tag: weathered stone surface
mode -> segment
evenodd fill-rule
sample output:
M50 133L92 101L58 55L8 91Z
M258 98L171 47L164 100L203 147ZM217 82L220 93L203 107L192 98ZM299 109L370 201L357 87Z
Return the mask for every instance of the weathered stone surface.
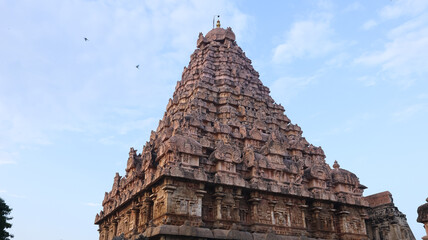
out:
M392 196L390 192L387 191L365 197L365 199L369 202L370 208L368 211L369 217L367 221L367 231L370 238L371 239L408 240L414 240L415 238L407 222L406 216L401 212L395 206L393 202Z
M390 209L390 205L383 204L370 207L367 198L362 195L365 188L356 175L340 167L337 162L331 167L326 163L323 150L307 142L300 127L292 123L284 113L284 108L273 100L269 94L269 89L262 84L250 61L235 41L235 35L231 29L215 28L204 36L200 33L197 43L197 48L192 55L188 66L184 68L181 81L177 83L175 91L166 108L166 112L140 154L131 147L124 177L116 174L111 191L105 194L102 211L96 216L95 223L99 225L100 240L110 240L122 234L127 239L180 239L187 238L210 239L342 239L346 240L377 239L368 233L378 216L383 217L379 207ZM404 217L396 212L399 227L406 221ZM367 211L372 211L373 219L369 221Z
M428 202L428 198L426 199L427 203L424 204L418 207L417 211L418 215L417 221L424 224L424 227L426 232L426 236L422 237L423 240L428 240Z

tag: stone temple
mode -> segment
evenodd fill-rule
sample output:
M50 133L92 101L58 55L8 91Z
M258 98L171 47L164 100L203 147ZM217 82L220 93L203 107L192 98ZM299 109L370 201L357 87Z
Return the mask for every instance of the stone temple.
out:
M161 239L165 240L186 239L204 239L288 240L307 239L382 240L415 239L407 223L406 217L394 206L390 192L363 197L364 188L355 174L340 167L336 161L331 168L325 161L325 155L322 149L311 144L303 137L301 128L287 117L282 106L274 101L243 51L237 44L231 28L223 29L219 25L204 36L201 32L197 41L197 48L191 56L189 65L185 68L156 131L152 132L141 153L131 147L124 177L116 173L111 191L105 193L102 211L96 215L95 224L99 225L99 240L126 239Z

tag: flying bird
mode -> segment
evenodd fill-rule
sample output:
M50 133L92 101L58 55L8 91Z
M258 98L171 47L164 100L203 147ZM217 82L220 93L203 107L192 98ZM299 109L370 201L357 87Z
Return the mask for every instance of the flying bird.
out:
M85 41L89 41L89 39L85 37L84 40Z
M139 66L141 65L136 65L136 68L139 69Z

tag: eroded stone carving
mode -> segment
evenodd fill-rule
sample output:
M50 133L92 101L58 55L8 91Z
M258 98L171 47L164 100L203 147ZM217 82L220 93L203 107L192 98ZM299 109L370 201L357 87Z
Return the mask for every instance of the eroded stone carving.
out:
M417 221L424 224L424 227L426 232L426 236L422 237L423 240L428 240L428 197L426 200L427 203L424 204L418 207L417 211L418 215Z
M392 207L371 206L362 195L364 189L356 175L334 164L332 170L325 160L325 155L322 149L309 144L303 136L301 128L288 119L282 106L275 103L269 94L269 89L262 84L250 61L235 41L235 35L231 29L215 28L205 36L200 32L197 42L197 48L192 55L188 66L183 69L182 78L177 84L174 94L168 102L165 114L139 155L135 149L130 149L124 177L116 174L111 191L105 194L102 211L96 215L95 223L99 225L100 240L125 239L182 239L191 237L201 239L342 239L346 240L377 239L394 236L382 233L387 229L378 220L392 212L395 220L386 222L388 229L404 239L412 239L410 229L405 227L405 218Z

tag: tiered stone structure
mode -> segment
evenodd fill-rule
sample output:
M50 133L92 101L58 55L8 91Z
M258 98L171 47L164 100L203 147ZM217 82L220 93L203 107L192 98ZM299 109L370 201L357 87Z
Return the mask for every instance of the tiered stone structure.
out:
M204 36L201 32L197 41L197 48L191 56L190 64L185 68L156 131L152 132L149 141L145 144L141 154L131 148L124 177L116 174L111 192L105 194L102 211L96 216L95 223L99 225L100 240L109 240L119 236L125 239L305 239L336 239L353 240L369 239L367 228L369 204L362 195L365 188L355 174L341 168L337 162L331 168L325 161L325 155L322 149L307 142L299 126L292 123L284 113L284 108L273 100L269 94L269 89L263 85L245 54L237 44L232 30L217 27Z
M369 203L370 209L368 210L369 218L367 222L367 226L368 234L370 239L379 240L383 239L394 240L408 239L415 240L415 238L407 222L406 216L401 212L395 206L393 202L392 195L390 192L387 191L376 194L365 197L365 198Z

